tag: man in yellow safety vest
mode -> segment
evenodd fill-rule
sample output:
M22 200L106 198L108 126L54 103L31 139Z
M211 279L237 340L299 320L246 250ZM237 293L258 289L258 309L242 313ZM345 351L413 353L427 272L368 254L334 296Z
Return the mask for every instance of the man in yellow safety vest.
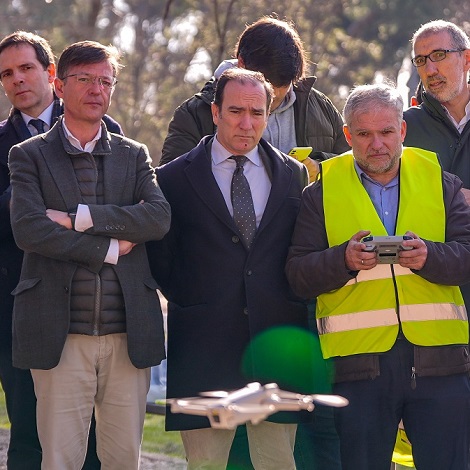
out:
M286 269L293 291L305 298L318 297L316 315L323 356L335 361L334 392L349 398L350 406L336 412L335 419L340 438L343 470L389 470L400 419L412 445L414 462L417 470L467 469L470 432L470 367L467 314L458 285L470 282L470 210L461 191L460 179L442 170L436 154L422 149L401 147L406 133L402 99L394 86L382 84L357 86L348 97L344 110L344 134L353 151L321 163L320 179L304 191ZM396 247L395 260L378 254L373 243L364 243L364 236L405 236Z

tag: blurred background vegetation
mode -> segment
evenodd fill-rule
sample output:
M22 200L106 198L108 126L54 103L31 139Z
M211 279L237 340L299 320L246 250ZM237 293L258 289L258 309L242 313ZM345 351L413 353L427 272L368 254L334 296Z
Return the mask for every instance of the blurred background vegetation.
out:
M125 66L120 75L109 113L121 123L127 136L147 144L155 164L160 160L161 149L173 111L183 101L199 90L222 60L231 57L238 36L246 25L267 14L293 22L305 44L311 63L310 72L318 77L316 87L329 96L341 111L346 94L352 86L388 78L396 81L399 71L409 67L411 34L425 21L442 18L453 21L470 33L470 2L462 0L326 0L33 0L0 0L0 33L1 37L19 29L33 31L48 38L57 57L66 45L80 40L89 39L117 46L122 52ZM6 118L10 107L3 93L0 99L0 118Z

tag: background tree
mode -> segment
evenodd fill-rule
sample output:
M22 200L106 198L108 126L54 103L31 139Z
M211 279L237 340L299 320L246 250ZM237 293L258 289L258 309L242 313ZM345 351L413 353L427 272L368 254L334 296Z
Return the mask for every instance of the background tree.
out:
M318 77L316 87L328 95L340 110L349 89L354 85L387 78L395 80L405 58L410 56L409 39L421 23L440 18L454 21L469 32L470 3L463 0L448 0L444 7L441 1L413 2L406 0L273 0L73 0L66 2L55 0L0 0L0 35L4 36L18 29L34 31L48 38L57 56L70 43L85 39L97 40L105 44L113 43L122 51L125 68L121 71L109 113L121 123L127 135L147 144L156 164L159 160L162 144L174 109L183 101L199 90L222 59L231 58L237 38L246 25L265 15L271 14L294 23L304 41L311 60L310 72ZM3 95L0 99L0 117L6 118L10 107Z

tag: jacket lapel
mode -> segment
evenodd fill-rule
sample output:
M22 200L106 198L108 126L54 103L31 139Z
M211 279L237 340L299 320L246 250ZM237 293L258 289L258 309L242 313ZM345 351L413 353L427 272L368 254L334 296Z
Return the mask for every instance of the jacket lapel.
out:
M263 162L271 179L271 191L257 233L261 232L270 224L289 193L292 181L293 171L265 142L261 141L259 147L260 155Z
M68 210L76 208L77 204L82 198L76 178L70 178L70 176L75 174L71 159L74 155L84 153L72 146L66 138L61 127L61 121L59 121L50 131L43 136L43 142L40 146L40 150L62 196ZM111 157L111 149L108 138L108 134L104 128L103 133L93 152L95 154L104 155L103 163L104 167L104 177L112 178L112 182L104 181L105 202L117 202L125 181L127 170L127 165L113 165L113 160ZM128 147L120 147L128 151ZM116 153L123 154L122 150Z
M77 181L69 176L74 174L74 170L68 154L64 152L64 138L59 131L59 126L57 123L52 129L41 137L43 140L39 147L45 162L64 200L67 210L71 210L77 206L77 201L81 200L80 190Z
M211 139L204 139L197 147L186 156L186 160L190 163L184 170L188 181L193 188L195 192L212 212L218 217L221 222L228 226L233 230L239 232L228 210L221 192L212 172L210 152L211 143Z
M103 162L104 194L104 202L108 204L120 204L127 175L129 176L128 167L132 160L129 155L130 149L129 145L122 144L122 140L119 137L115 138L121 140L118 142L112 141L113 137L102 127L103 136L92 154L97 154L104 155ZM120 164L115 164L118 159Z

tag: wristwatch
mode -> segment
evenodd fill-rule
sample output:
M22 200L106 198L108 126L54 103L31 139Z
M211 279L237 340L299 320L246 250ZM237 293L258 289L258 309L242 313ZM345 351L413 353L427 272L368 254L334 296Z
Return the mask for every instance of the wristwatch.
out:
M75 230L75 224L76 216L76 212L68 212L68 216L70 217L72 226L72 229Z

